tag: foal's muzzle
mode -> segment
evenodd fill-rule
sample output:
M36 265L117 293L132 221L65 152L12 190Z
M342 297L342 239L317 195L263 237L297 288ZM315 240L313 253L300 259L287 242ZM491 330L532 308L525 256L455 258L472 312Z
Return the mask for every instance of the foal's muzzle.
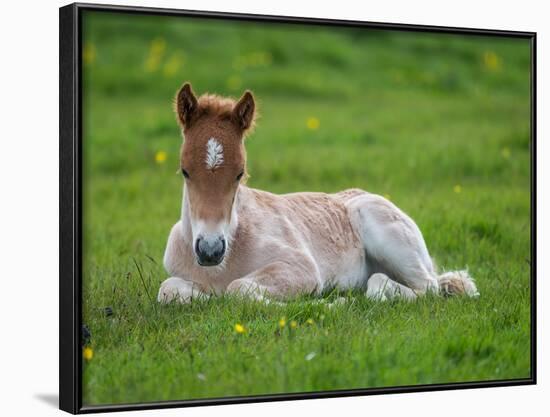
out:
M212 266L219 265L222 261L224 257L226 249L226 242L223 236L221 236L214 238L207 238L200 236L196 239L194 248L197 258L197 262L202 266Z

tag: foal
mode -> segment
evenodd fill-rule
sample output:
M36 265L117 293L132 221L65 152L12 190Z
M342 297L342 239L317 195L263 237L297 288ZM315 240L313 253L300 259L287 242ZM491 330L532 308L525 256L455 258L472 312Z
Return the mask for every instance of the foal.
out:
M158 295L159 302L189 302L193 298L226 293L238 293L258 299L271 298L283 299L305 293L321 293L323 289L335 287L340 289L365 288L367 297L383 300L399 297L413 299L426 293L479 295L473 280L465 270L437 274L421 233L414 221L386 198L357 189L352 189L333 194L307 192L279 195L246 187L246 157L244 138L254 125L255 105L253 95L247 90L238 102L213 95L196 96L187 82L177 93L175 103L176 113L184 138L181 154L181 171L184 178L184 187L181 220L174 225L169 235L163 264L171 277L162 282Z

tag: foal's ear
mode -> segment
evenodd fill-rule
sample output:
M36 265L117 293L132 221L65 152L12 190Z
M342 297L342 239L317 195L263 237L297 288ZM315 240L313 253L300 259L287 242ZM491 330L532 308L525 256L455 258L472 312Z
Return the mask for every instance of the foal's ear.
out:
M185 83L178 92L176 96L176 111L179 121L182 126L187 126L189 125L193 115L194 115L198 108L198 102L192 90L190 83Z
M254 98L251 92L247 90L240 99L235 106L233 110L233 118L241 129L244 131L247 130L253 126L255 117L255 103Z

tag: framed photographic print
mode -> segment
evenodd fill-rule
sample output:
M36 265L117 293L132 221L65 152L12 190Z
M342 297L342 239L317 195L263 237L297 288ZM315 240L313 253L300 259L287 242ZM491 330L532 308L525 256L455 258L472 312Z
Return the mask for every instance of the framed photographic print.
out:
M74 413L359 395L528 384L536 382L535 330L535 125L535 33L145 8L73 4L60 8L60 409Z

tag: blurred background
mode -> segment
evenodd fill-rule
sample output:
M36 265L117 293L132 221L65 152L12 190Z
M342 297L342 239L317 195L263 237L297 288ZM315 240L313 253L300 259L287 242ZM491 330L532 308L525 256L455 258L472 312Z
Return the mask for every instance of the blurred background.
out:
M500 188L522 199L525 210L529 201L529 82L530 50L528 40L424 33L228 21L160 16L146 16L87 12L84 17L83 36L85 173L87 204L104 208L91 216L105 214L113 233L131 233L124 225L130 220L143 224L142 208L159 230L152 240L164 239L167 229L179 216L182 180L177 174L181 136L172 110L172 100L181 83L190 80L197 94L208 92L239 97L245 89L253 90L261 116L256 131L248 140L250 186L276 192L311 190L329 192L355 186L390 197L406 209L417 200L438 200L439 207L464 189L463 205L474 197L502 205L486 194Z
M172 98L184 81L191 82L196 94L213 93L238 97L247 89L254 91L260 115L255 132L246 140L250 178L247 185L278 193L301 191L336 191L354 186L386 196L414 218L422 229L433 256L448 269L470 266L483 294L499 291L500 302L513 299L512 324L522 323L521 329L509 328L519 352L514 358L517 375L528 368L530 209L530 45L528 40L494 37L263 23L92 12L84 12L82 65L84 86L83 112L84 180L84 312L86 320L107 346L114 330L105 326L98 309L117 303L124 312L122 289L136 267L135 258L147 262L149 274L144 278L153 297L165 275L161 262L168 233L181 214L182 180L179 170L181 135L173 113ZM107 359L86 375L92 401L112 400L107 391L100 394L113 363ZM131 287L136 300L147 300L141 284ZM486 315L500 315L488 305ZM113 341L113 353L121 347ZM502 342L496 335L495 346Z

